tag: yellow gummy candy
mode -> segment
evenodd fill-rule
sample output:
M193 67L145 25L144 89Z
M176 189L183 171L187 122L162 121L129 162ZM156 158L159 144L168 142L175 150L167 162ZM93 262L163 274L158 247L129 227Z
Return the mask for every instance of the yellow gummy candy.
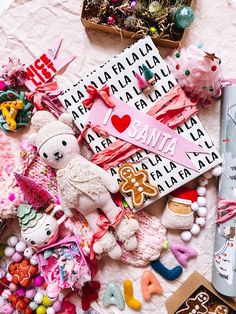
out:
M134 299L133 292L133 286L131 280L125 280L124 283L124 298L127 305L131 308L138 311L141 309L141 302L135 298Z

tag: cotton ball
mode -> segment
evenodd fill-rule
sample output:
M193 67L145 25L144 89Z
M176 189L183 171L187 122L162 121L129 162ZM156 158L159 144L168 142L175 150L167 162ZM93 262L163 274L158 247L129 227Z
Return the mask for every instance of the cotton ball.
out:
M32 249L34 248L28 247L24 250L24 257L28 258L29 260L35 253L36 252Z
M192 236L191 232L189 231L185 231L181 233L181 237L183 241L187 242L191 240Z
M192 203L191 208L193 211L197 211L199 207L198 203L197 202L193 202L195 203Z
M55 314L56 313L54 309L52 308L54 307L48 307L47 310L47 314Z
M201 217L206 217L207 213L207 208L205 207L199 207L198 211L197 209L197 214Z
M197 201L200 207L203 206L207 205L206 204L206 198L202 196L201 196L197 198Z
M194 223L191 229L190 228L190 232L194 235L196 235L200 233L200 229L199 225L198 225Z
M38 307L38 304L33 301L31 301L29 305L29 307L33 310L31 311L35 311Z
M4 249L4 254L6 257L10 257L15 253L15 249L12 247L9 246Z
M38 304L41 304L43 299L43 294L42 293L38 291L34 297L34 302Z
M203 217L197 217L195 221L196 223L202 227L205 226L206 222L206 219Z
M224 169L220 166L216 166L212 171L212 174L215 176L220 176L222 174L223 170Z
M15 236L11 236L9 239L8 237L7 244L12 247L16 246L17 242L18 244L19 239Z
M203 176L207 179L211 179L213 175L211 171L208 171L204 173Z
M26 248L26 246L25 242L21 241L20 241L16 244L15 249L17 252L24 252Z
M200 177L198 180L198 184L201 186L206 186L208 183L209 182L208 179L204 178L205 177Z
M202 186L201 186L197 188L197 192L199 196L205 196L206 194L206 188Z

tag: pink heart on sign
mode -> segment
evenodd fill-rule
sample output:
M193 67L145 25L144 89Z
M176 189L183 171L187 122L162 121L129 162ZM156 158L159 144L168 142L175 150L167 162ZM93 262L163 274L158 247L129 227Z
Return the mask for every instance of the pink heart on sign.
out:
M188 264L189 259L192 258L197 257L198 253L197 252L194 248L191 247L180 243L175 243L177 244L171 244L170 249L172 253L175 257L178 262L184 267L186 268Z

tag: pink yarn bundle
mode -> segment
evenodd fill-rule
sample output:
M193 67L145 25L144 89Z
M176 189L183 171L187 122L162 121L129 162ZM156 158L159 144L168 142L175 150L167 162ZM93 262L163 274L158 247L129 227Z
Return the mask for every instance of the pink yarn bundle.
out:
M172 56L168 57L166 61L172 73L182 88L183 88L187 95L189 97L195 102L200 102L205 108L211 104L211 97L219 97L221 93L221 83L222 75L220 63L220 59L213 54L207 53L193 45L188 46L190 47L180 49L179 51L175 51Z
M37 154L36 148L30 145L26 142L23 142L20 146L20 152L19 157L15 158L15 162L10 165L10 161L6 171L4 168L4 172L0 180L0 188L2 197L0 203L0 218L12 218L16 216L16 212L17 208L24 200L24 196L19 187L15 178L14 173L17 173L28 177L32 179L37 183L45 188L50 194L53 198L56 204L58 200L56 178L55 172L50 168L45 165Z

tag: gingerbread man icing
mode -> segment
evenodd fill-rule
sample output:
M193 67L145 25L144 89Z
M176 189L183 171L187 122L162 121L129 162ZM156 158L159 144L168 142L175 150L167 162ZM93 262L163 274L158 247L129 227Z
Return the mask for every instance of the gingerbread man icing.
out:
M133 207L138 208L142 206L144 202L144 196L152 197L157 195L159 191L158 192L158 188L151 184L147 182L148 178L148 173L147 171L142 169L137 171L131 164L123 164L119 169L119 174L122 181L120 184L120 188L121 192L126 193L131 193Z
M21 262L17 263L11 263L9 266L8 270L9 272L12 276L12 283L16 284L20 284L23 287L27 287L31 283L32 277L33 276L37 274L38 270L38 266L32 265L28 259L23 259Z
M186 306L185 308L176 312L176 314L204 314L208 313L208 308L204 305L209 301L209 297L207 293L204 292L200 292L196 297L192 298L190 298L185 302Z
M228 314L229 312L228 308L226 307L228 306L222 305L221 305L217 303L218 304L214 304L208 307L208 314Z

